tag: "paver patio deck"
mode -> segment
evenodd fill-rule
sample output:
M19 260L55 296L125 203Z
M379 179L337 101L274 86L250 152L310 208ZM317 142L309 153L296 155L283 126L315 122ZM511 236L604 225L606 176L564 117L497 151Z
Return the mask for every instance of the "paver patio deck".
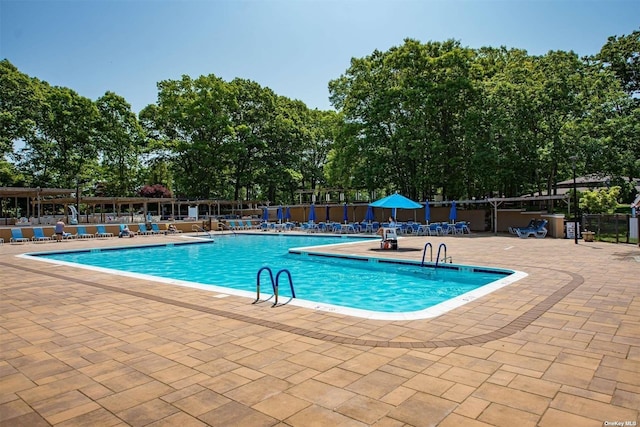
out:
M455 263L512 268L529 273L526 278L434 319L394 321L364 319L292 306L252 305L250 299L62 266L56 266L14 256L28 251L122 245L181 240L181 235L0 246L0 425L5 426L327 426L444 426L475 425L566 426L634 425L640 417L640 250L637 246L555 239L526 239L478 234L452 237L405 237L400 246L422 248L425 242L446 243ZM374 241L329 249L334 252L420 260L422 252L373 252Z

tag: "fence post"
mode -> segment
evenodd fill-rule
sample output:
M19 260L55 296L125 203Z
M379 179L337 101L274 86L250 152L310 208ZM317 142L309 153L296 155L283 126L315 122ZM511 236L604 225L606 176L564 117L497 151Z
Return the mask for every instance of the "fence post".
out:
M630 242L630 214L626 214L625 216L626 222L626 241L625 243L629 244Z

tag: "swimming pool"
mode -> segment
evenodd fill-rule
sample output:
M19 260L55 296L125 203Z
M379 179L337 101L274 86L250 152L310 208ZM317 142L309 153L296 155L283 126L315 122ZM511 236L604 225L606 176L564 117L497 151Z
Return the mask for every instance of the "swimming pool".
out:
M444 268L421 267L414 262L328 254L318 245L360 243L363 238L330 237L287 235L283 234L261 235L229 235L216 238L215 242L207 241L185 244L171 244L27 254L38 259L107 271L137 277L151 278L165 282L255 298L256 276L261 267L268 266L275 274L284 268L291 273L296 296L290 303L328 311L338 311L353 315L382 319L403 319L433 317L519 279L517 271L481 267L448 265ZM261 274L261 290L267 298L272 292L268 274ZM280 302L286 302L291 295L288 281L280 284Z

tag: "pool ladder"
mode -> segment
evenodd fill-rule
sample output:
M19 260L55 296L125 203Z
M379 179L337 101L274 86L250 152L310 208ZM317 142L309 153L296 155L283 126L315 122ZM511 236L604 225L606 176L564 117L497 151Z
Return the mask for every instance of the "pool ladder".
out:
M447 262L448 259L450 264L452 261L452 257L447 257L447 248L445 243L441 243L438 248L438 253L437 251L436 259L435 268L437 268L440 261ZM433 263L433 247L431 243L427 242L424 247L422 259L421 263L421 267L425 267L425 260L427 248L431 249L430 250L430 262ZM440 258L441 250L444 249L444 255L442 259Z
M296 297L291 275L287 269L281 269L276 275L274 281L273 270L269 267L266 266L259 269L256 278L256 289L257 295L256 299L252 304L260 303L260 280L262 271L268 271L271 282L275 299L273 305L272 303L272 308L277 306L278 302L278 296L279 282L281 274L285 273L288 278L292 296L292 299Z

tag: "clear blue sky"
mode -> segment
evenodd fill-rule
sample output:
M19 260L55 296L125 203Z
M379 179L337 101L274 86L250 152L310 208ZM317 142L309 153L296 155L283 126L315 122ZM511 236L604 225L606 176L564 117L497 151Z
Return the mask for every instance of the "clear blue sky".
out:
M471 48L504 46L525 49L532 55L544 54L550 50L572 50L582 56L597 53L609 36L628 34L640 28L640 0L579 1L575 0L397 0L393 1L335 0L210 0L70 0L64 1L0 0L0 58L6 58L25 73L54 85L68 87L94 100L110 90L126 98L136 113L157 100L157 82L186 75L193 77L214 74L228 81L236 77L251 79L283 96L303 100L310 108L329 109L327 83L345 72L352 57L364 57L376 49L384 51L410 37L424 42L454 39Z

